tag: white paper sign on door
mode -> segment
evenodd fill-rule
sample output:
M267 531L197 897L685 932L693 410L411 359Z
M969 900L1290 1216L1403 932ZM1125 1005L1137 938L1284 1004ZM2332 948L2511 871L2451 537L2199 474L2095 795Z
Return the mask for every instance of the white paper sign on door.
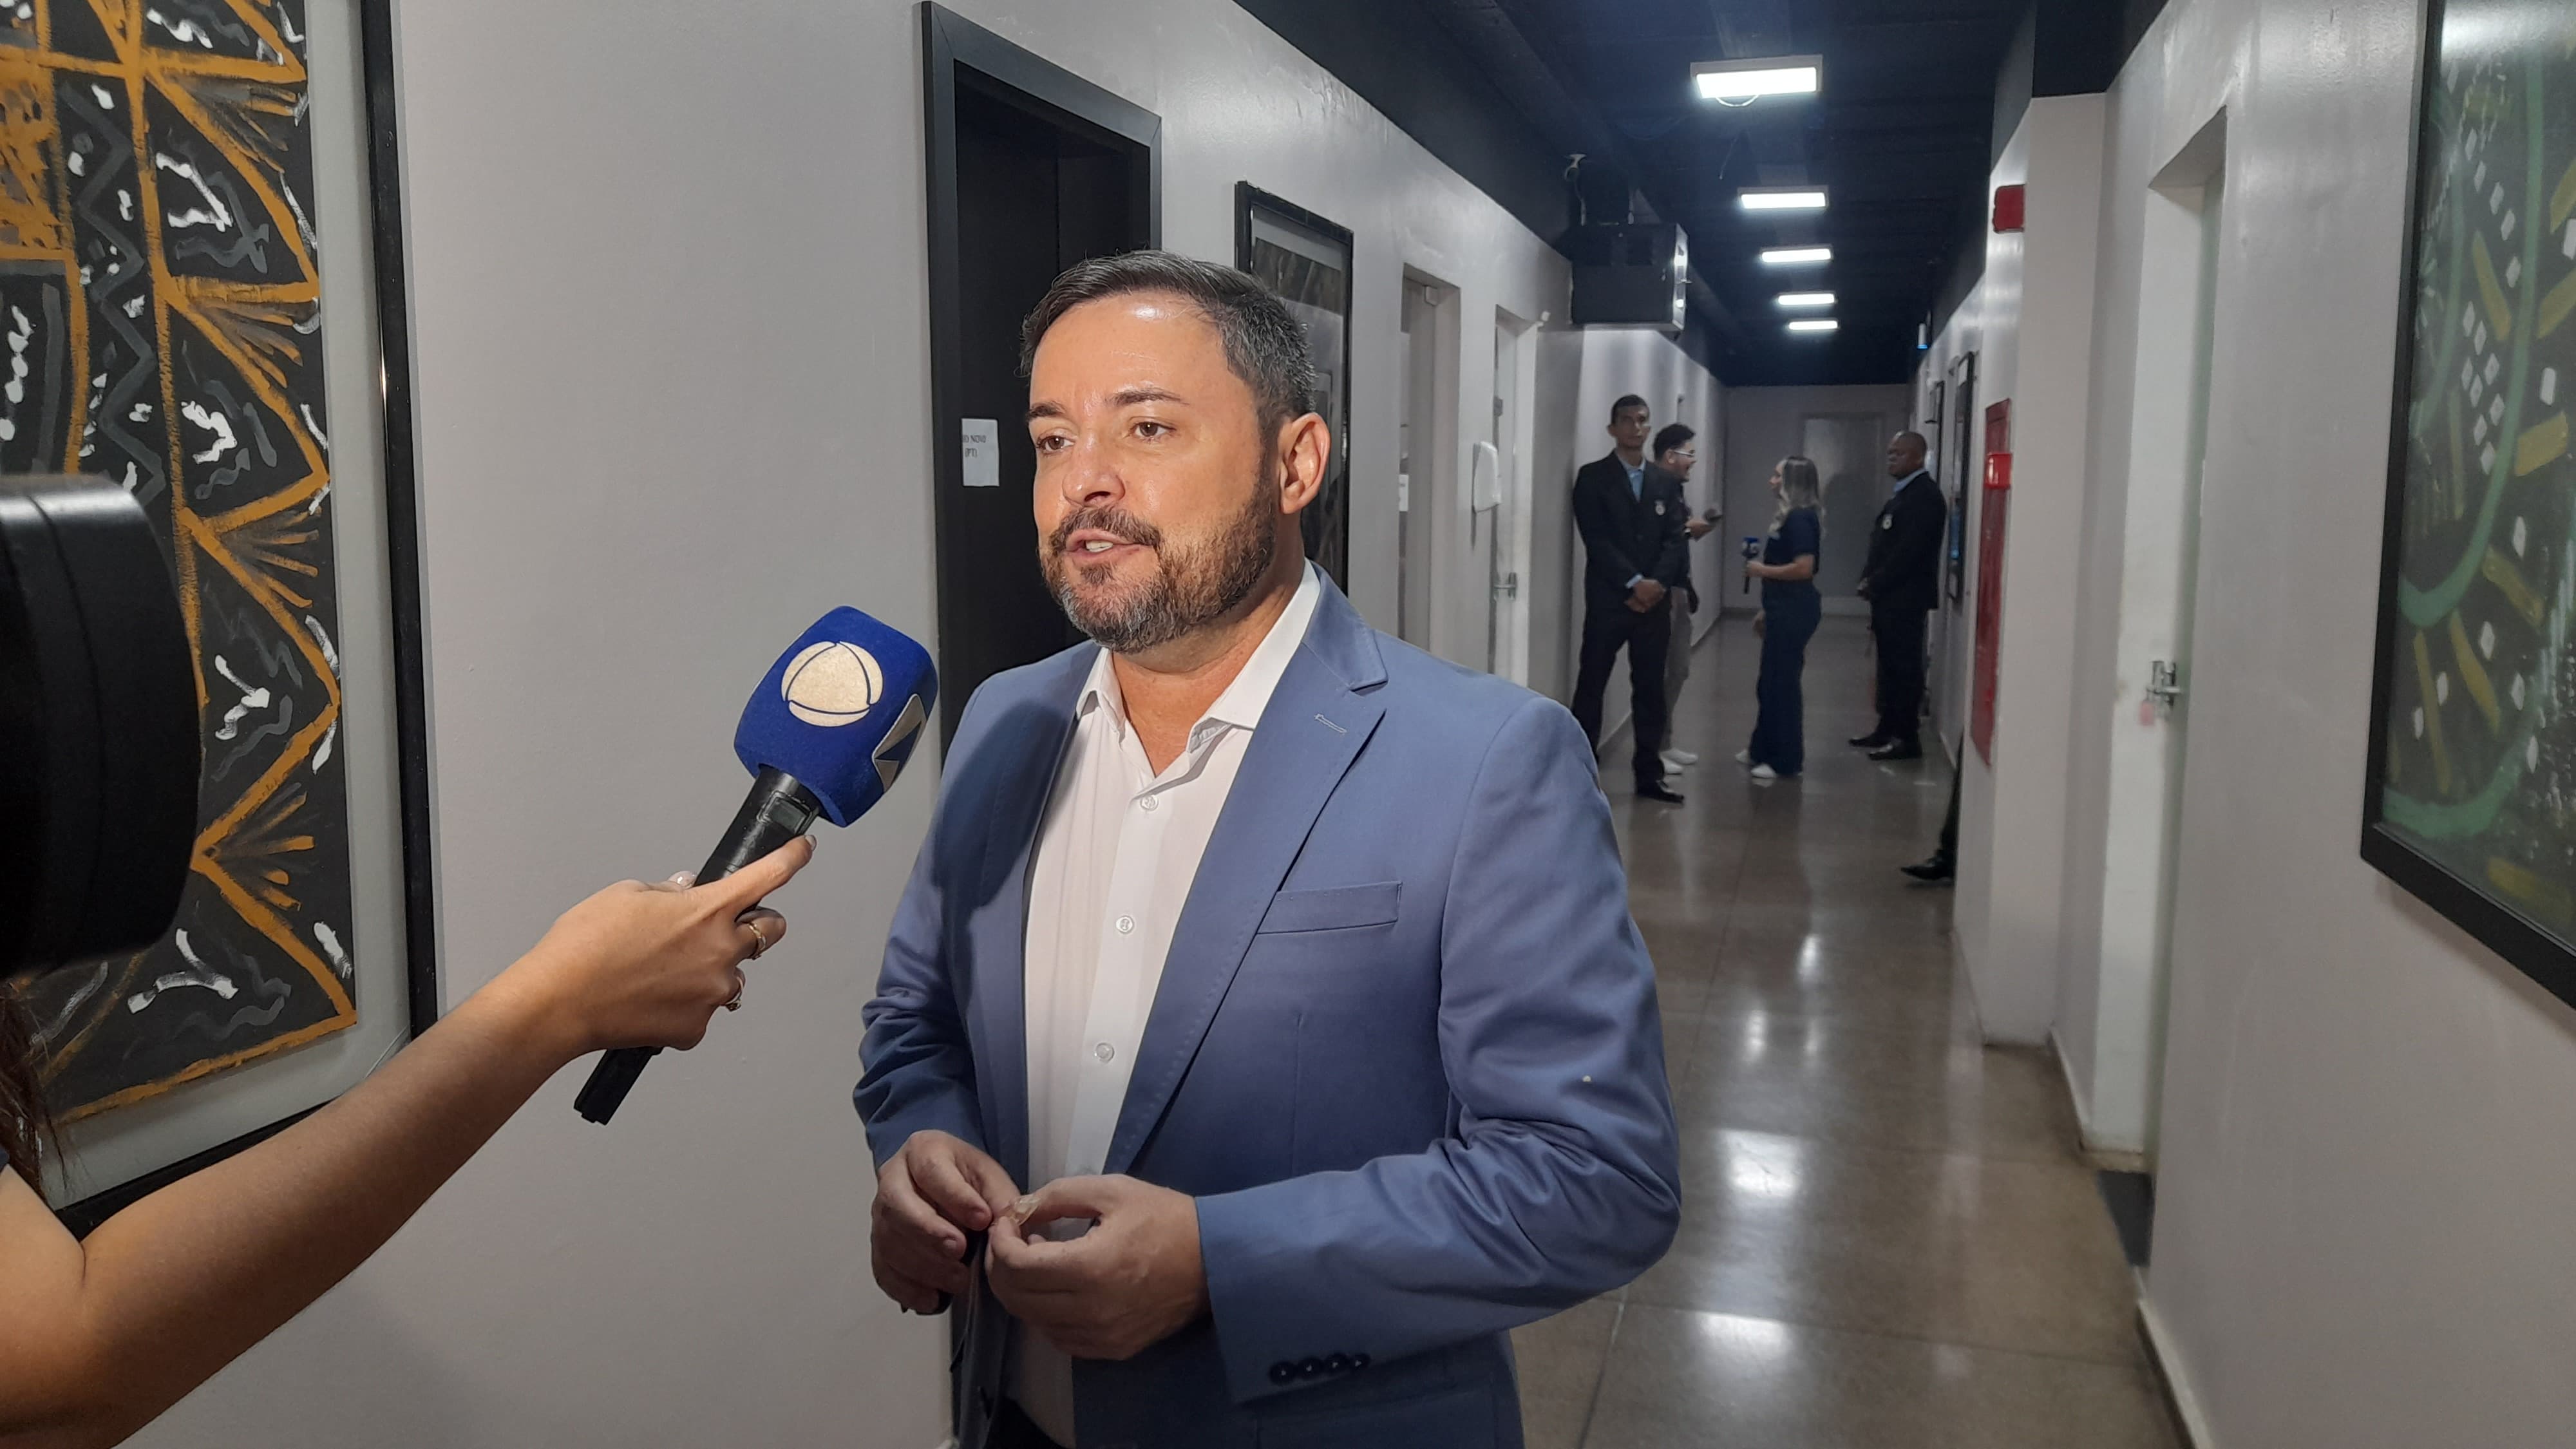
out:
M984 418L963 418L961 424L964 486L996 488L1000 487L997 420Z

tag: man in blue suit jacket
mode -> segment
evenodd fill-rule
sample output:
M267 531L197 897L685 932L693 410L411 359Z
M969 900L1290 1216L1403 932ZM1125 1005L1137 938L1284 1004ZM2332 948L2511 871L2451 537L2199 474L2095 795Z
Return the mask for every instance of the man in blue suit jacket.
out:
M880 1173L871 1244L879 1284L916 1312L955 1300L953 1393L963 1449L1519 1446L1521 1435L1507 1330L1626 1283L1662 1255L1678 1221L1678 1167L1653 983L1584 735L1559 705L1379 635L1300 555L1297 514L1315 495L1329 447L1295 321L1242 273L1156 252L1077 266L1028 321L1040 563L1070 615L1097 643L991 679L974 695L948 752L937 816L892 929L856 1094Z

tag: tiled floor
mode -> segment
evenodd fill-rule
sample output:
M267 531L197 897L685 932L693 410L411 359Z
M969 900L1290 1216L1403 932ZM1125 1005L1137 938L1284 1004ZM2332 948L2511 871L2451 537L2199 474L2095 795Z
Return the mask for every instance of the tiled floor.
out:
M1858 621L1831 619L1813 641L1806 672L1809 767L1805 779L1757 786L1730 762L1750 731L1755 640L1735 622L1701 645L1675 733L1703 762L1681 779L1684 807L1637 802L1625 790L1627 738L1614 739L1606 768L1630 873L1632 908L1656 961L1686 1178L1683 1228L1669 1256L1630 1288L1516 1333L1529 1449L1656 1449L1660 1446L2038 1449L2172 1449L2175 1442L2135 1337L2132 1280L2077 1140L2063 1085L2044 1053L1980 1048L1964 983L1953 980L1949 891L1912 885L1895 868L1929 853L1948 797L1946 764L1873 765L1841 742L1869 724L1870 666Z

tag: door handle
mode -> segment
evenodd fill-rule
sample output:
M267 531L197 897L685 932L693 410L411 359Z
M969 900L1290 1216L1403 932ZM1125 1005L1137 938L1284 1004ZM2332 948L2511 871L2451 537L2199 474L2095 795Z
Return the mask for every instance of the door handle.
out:
M2179 664L2172 661L2157 660L2150 663L2150 679L2144 691L2146 695L2168 709L2174 708L2185 693L2179 674Z

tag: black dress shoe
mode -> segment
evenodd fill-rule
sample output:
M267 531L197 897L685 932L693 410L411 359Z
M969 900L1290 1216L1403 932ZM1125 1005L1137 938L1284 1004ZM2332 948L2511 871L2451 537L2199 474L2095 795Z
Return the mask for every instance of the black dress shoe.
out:
M1906 740L1894 742L1868 751L1868 758L1877 761L1905 761L1921 759L1923 754L1919 741Z
M1893 742L1890 736L1874 731L1870 734L1850 738L1847 743L1853 747L1865 750L1874 750L1884 747Z
M1933 883L1951 882L1954 878L1954 862L1948 854L1937 852L1923 862L1900 867L1902 873L1918 881Z
M1640 782L1636 786L1637 797L1675 805L1684 804L1685 796L1671 789L1661 781L1651 782Z

